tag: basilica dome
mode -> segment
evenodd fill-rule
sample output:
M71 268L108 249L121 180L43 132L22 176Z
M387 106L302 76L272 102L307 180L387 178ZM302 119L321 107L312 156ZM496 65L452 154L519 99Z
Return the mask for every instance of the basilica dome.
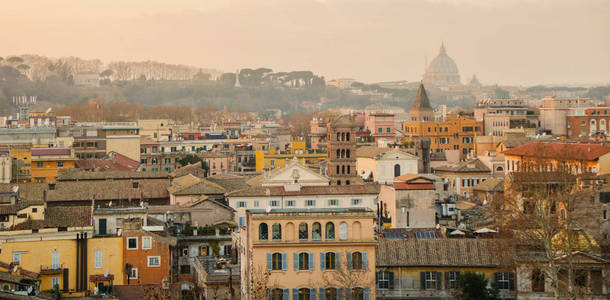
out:
M438 56L432 60L427 71L434 73L458 73L458 69L456 64L452 58L447 55L444 45L442 45Z

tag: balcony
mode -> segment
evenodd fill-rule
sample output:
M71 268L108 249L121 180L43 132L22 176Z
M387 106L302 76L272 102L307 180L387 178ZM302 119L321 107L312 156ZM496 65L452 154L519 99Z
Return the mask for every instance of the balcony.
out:
M41 265L40 270L40 274L48 275L55 274L60 274L63 272L64 266L63 264L58 264L54 265Z

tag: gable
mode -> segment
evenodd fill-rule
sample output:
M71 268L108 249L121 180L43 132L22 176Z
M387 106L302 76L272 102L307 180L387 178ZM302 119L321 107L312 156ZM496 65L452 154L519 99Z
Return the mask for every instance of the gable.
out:
M407 152L398 149L394 149L394 150L389 151L379 155L377 157L378 160L418 160L418 157Z
M297 163L293 163L288 166L280 169L275 170L262 180L262 186L278 186L291 183L294 183L295 180L303 186L314 185L329 185L329 179Z

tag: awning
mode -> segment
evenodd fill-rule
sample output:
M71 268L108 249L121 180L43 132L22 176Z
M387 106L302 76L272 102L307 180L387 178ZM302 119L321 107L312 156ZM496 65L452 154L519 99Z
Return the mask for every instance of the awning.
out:
M90 282L96 282L113 281L114 279L114 275L112 274L105 275L103 274L97 274L93 275L90 275Z
M481 234L484 233L497 233L497 231L490 229L486 228L482 228L480 229L475 231L475 233Z
M463 231L459 230L455 230L451 232L450 235L465 235L465 233Z

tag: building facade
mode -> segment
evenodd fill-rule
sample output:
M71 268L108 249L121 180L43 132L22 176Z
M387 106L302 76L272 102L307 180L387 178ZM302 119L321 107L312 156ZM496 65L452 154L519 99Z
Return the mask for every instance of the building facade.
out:
M345 115L332 120L328 125L327 149L328 153L327 168L327 173L331 181L331 185L349 185L356 182L357 174L355 151L356 151L356 136L357 126L353 116Z

